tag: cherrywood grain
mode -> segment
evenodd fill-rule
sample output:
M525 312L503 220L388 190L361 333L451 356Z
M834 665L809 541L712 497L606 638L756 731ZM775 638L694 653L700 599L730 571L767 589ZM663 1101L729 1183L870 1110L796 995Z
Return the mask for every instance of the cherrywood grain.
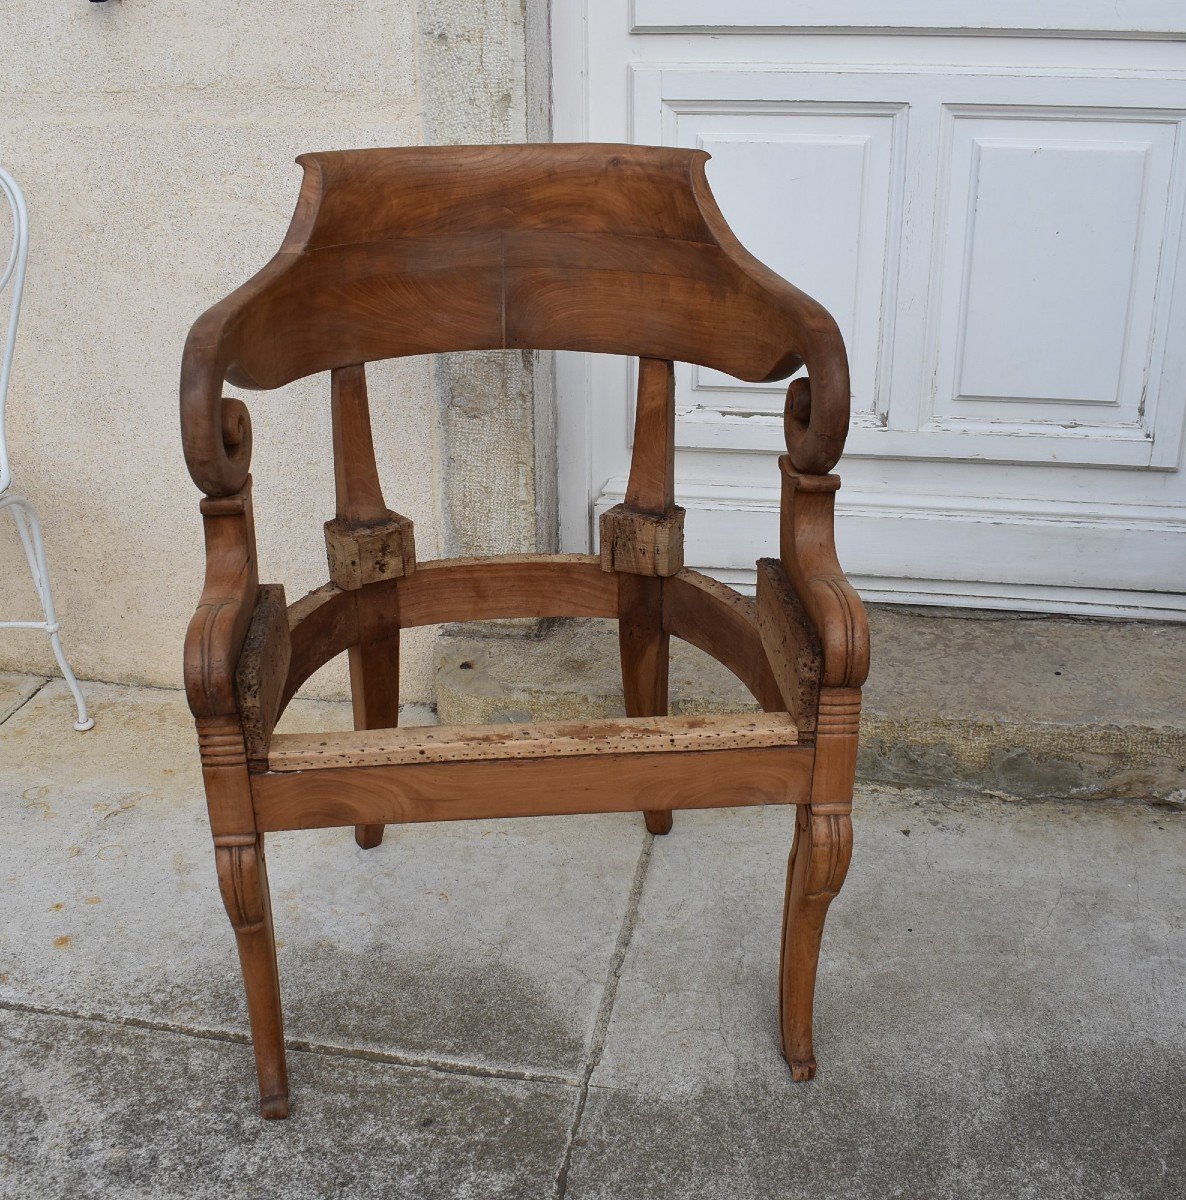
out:
M286 1116L288 1099L278 975L262 838L266 831L352 825L363 848L379 845L386 822L643 810L652 833L670 830L672 809L771 803L799 805L784 908L780 1000L783 1049L797 1080L815 1074L811 1016L824 917L848 870L860 697L869 657L867 620L835 557L832 476L848 428L849 388L845 346L829 313L745 252L726 224L707 187L704 152L667 148L545 145L349 151L301 156L305 179L281 251L253 278L197 320L185 345L181 376L182 441L189 470L202 492L207 566L201 601L186 636L185 685L195 717L220 887L240 951L264 1116ZM379 485L364 364L389 357L495 348L584 350L639 357L635 442L625 501L603 517L603 555L523 555L417 563L411 523L387 508ZM423 625L528 617L618 618L626 720L522 727L398 730L400 630ZM674 362L689 361L751 381L777 380L808 367L788 389L779 562L760 563L757 603L683 566L683 512L675 505ZM332 582L283 610L282 592L259 584L250 494L251 423L244 403L223 395L225 385L265 390L330 370L336 514L325 530ZM669 637L682 636L741 677L767 717L667 718ZM347 735L275 736L278 714L313 671L348 651L356 732Z
M617 617L617 579L601 571L598 558L591 555L561 555L512 555L483 558L439 560L419 564L414 575L398 581L400 620L404 628L446 622L461 622L523 617Z
M419 763L579 757L627 754L665 754L758 746L796 746L798 733L788 714L632 718L497 725L433 726L350 733L278 734L271 743L268 766L274 772Z
M379 481L374 448L365 370L363 365L354 364L334 369L331 374L331 419L337 517L351 526L386 521L388 512Z
M305 175L293 220L279 252L260 273L201 317L190 332L183 361L181 399L185 455L196 484L209 495L230 495L243 487L250 460L250 427L241 408L222 399L224 381L246 388L274 388L306 375L379 359L466 349L572 349L698 363L747 380L782 379L807 363L811 394L800 384L788 444L798 470L824 472L839 458L848 421L848 363L838 328L823 307L761 264L740 245L721 215L707 183L703 151L653 147L551 144L527 146L404 148L301 155Z
M657 805L663 810L793 803L806 793L814 750L810 747L758 747L672 754L614 754L544 759L433 763L268 773L251 777L257 822L261 831L443 820L642 811Z
M686 569L678 575L663 581L664 625L668 632L694 645L724 665L744 683L761 706L768 711L778 711L785 707L758 632L754 601L735 592L726 585L696 571Z

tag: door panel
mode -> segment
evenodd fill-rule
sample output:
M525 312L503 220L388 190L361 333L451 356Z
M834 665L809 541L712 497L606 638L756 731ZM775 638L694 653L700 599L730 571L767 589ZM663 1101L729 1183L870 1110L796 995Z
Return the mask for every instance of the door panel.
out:
M709 179L726 218L753 253L829 307L845 334L852 366L853 418L838 502L839 535L846 565L869 596L1068 611L1186 616L1186 490L1180 468L1186 393L1186 43L1061 38L830 37L789 39L755 21L761 3L663 6L662 0L635 0L633 34L628 0L557 9L557 136L700 147L710 152ZM689 561L745 585L754 561L775 546L784 384L751 386L703 368L677 370L677 482L687 518ZM590 546L593 516L623 498L629 460L633 370L612 359L563 360L558 375L563 538L569 549ZM664 31L682 13L688 29L707 11L733 20L730 39ZM819 2L778 6L837 27L861 6ZM1114 20L1162 19L1151 7L1107 5ZM586 66L578 77L559 74L577 46ZM1102 15L1077 6L1083 22ZM591 394L621 403L590 405Z

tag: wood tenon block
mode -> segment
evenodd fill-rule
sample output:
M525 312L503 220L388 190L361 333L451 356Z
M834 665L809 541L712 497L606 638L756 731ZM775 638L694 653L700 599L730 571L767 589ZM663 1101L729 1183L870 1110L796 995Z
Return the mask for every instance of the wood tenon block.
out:
M412 574L415 564L414 529L410 519L389 511L386 521L363 524L351 524L337 517L324 525L330 578L338 586L348 591L368 584Z
M684 509L676 506L663 515L633 510L622 503L604 512L600 519L600 547L602 570L649 576L668 577L677 575L684 567L683 544Z

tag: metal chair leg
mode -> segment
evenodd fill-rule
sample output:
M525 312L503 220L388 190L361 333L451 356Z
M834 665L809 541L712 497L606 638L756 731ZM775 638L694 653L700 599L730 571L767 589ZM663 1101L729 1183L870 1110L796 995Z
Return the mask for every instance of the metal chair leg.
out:
M10 495L0 498L0 507L10 507L25 552L33 582L43 609L45 622L2 622L0 626L42 629L49 635L51 647L77 708L77 719L72 727L81 733L94 727L94 720L88 714L84 695L63 651L50 585L40 521L32 504L22 496Z

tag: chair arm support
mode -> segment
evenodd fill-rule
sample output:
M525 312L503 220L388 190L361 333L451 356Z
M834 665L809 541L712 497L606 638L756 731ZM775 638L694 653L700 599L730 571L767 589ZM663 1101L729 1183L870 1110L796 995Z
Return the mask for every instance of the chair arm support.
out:
M199 604L187 630L184 649L184 679L189 706L196 719L236 714L235 676L243 644L254 610L259 587L256 563L249 477L243 491L231 497L202 500L206 549L206 577Z
M784 569L819 637L823 654L822 686L859 689L868 676L870 651L868 620L862 602L844 574L837 557L834 536L834 498L841 481L834 475L797 474L789 454L780 458L782 489L780 553Z

